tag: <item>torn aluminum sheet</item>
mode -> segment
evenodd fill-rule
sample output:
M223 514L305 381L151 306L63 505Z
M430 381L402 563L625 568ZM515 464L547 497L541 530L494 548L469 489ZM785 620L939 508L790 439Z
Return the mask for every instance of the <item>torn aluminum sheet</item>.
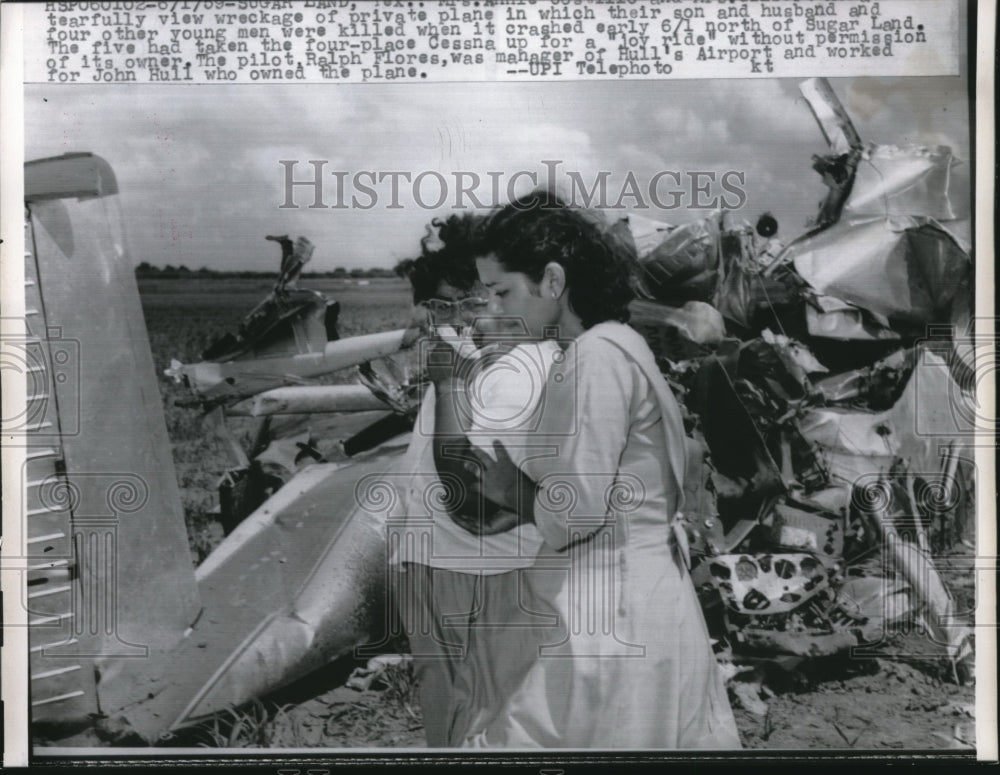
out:
M860 340L864 341L885 340L897 340L901 338L900 334L889 327L889 321L884 317L831 296L811 294L806 298L805 315L808 333L813 336L841 340Z
M862 151L856 148L845 154L837 155L814 155L812 167L821 177L829 192L820 204L820 210L814 221L814 230L824 229L840 219L843 205L850 193L857 167Z
M855 405L859 404L877 410L889 408L894 404L905 385L904 380L908 378L914 366L913 349L905 348L892 353L885 358L866 368L852 370L816 381L813 386L824 398L828 403L847 403Z
M327 300L325 296L313 290L297 289L296 282L303 267L312 257L314 246L308 238L300 237L293 241L287 236L269 236L264 239L279 243L282 253L279 275L271 292L240 321L237 335L226 333L211 344L202 355L203 360L216 362L303 352L320 352L326 343L338 338L336 324L339 313L339 304Z
M753 227L744 221L734 226L726 226L726 211L720 211L700 220L685 224L665 232L652 232L663 236L647 253L638 253L641 270L639 293L646 298L674 306L693 301L709 302L721 315L743 329L752 330L759 309L785 303L798 296L797 290L790 292L784 279L772 280L766 276L767 264L762 260Z
M826 373L828 369L817 360L804 344L765 329L761 336L741 344L734 364L732 357L725 358L725 364L740 397L762 432L773 425L787 409L788 402L804 398L811 390L811 376Z
M756 328L755 321L761 308L772 309L774 305L786 303L790 294L781 280L769 280L765 274L765 267L758 261L753 228L744 221L740 226L724 229L719 235L719 262L718 275L711 301L724 317L749 333Z
M772 346L784 367L800 384L807 385L811 376L817 374L828 373L828 369L820 363L805 345L780 334L776 334L769 329L764 329L761 335L763 341Z
M279 293L283 291L288 287L293 287L305 264L309 262L314 252L314 246L308 238L300 237L293 241L286 235L277 236L269 235L264 238L269 241L277 242L281 248L282 254L278 279L275 286L275 291Z
M952 220L968 214L956 215L949 197L949 186L952 167L956 164L949 147L879 145L865 149L857 168L851 192L844 206L842 217L889 216L921 216L938 220Z
M834 479L850 484L855 490L851 505L860 513L874 516L866 521L877 531L888 562L911 586L914 601L926 612L925 619L937 643L956 659L964 653L967 632L956 624L952 601L935 570L929 554L929 540L918 516L925 512L944 514L960 505L961 493L955 477L950 474L953 450L963 435L954 401L963 399L945 361L930 349L920 349L913 373L898 402L885 412L865 412L836 409L811 410L799 420L801 435L814 444ZM949 435L934 435L949 429Z
M635 247L637 257L641 260L647 257L676 227L634 213L630 213L621 220L625 222Z
M898 458L906 461L911 471L934 474L942 469L941 449L968 433L961 428L960 402L966 400L952 378L946 361L931 350L922 348L918 353L915 368L898 401L887 411L875 412L837 407L807 409L798 418L798 427L802 436L814 449L831 475L831 484L839 482L851 485L864 477L889 471Z
M905 581L881 576L865 576L846 580L837 590L836 604L845 615L860 622L862 638L867 642L878 642L896 624L906 618L913 610L909 588Z
M874 517L872 521L881 532L881 545L888 565L906 581L911 590L911 600L920 612L934 643L942 648L950 659L959 659L968 655L970 632L967 627L960 624L954 601L937 572L930 551L929 541L919 515L925 505L943 509L958 488L951 482L931 482L923 487L920 497L914 494L915 476L909 473L892 472L887 476L873 476L860 480L855 487L854 506L863 513ZM925 504L917 503L922 498Z
M968 254L951 235L930 218L895 217L855 221L844 220L823 231L789 246L782 259L793 261L797 273L821 294L835 297L898 322L922 325L929 322L947 322L955 296L968 293L971 276L971 262Z
M294 476L305 467L325 462L343 464L360 449L370 449L385 439L384 435L372 440L372 429L401 416L384 411L331 414L326 413L265 416L262 420L250 453L251 459L227 471L220 479L218 487L220 508L219 520L227 534ZM396 435L407 432L409 427L393 427Z
M295 351L314 352L321 351L327 341L337 339L336 322L339 315L339 304L328 300L316 291L299 289L284 292L279 296L272 293L242 321L237 337L227 333L211 344L202 354L202 359L208 361L227 361L287 354Z
M667 232L663 239L645 255L640 252L640 263L643 270L642 285L647 297L668 303L679 304L689 300L709 301L716 289L720 256L719 240L722 227L722 212L685 224Z
M638 299L629 305L631 326L641 333L657 356L674 361L685 360L705 355L717 346L725 336L725 325L721 314L708 303L697 301L688 301L681 308Z
M415 418L420 403L421 387L419 380L411 380L409 367L405 363L401 364L391 358L377 358L358 365L358 377L361 383L383 402L399 414ZM481 356L481 352L478 351L470 357L477 358Z
M784 613L794 610L828 587L826 568L814 555L802 553L782 554L735 554L717 555L706 560L707 579L718 591L729 606L740 613L758 615Z

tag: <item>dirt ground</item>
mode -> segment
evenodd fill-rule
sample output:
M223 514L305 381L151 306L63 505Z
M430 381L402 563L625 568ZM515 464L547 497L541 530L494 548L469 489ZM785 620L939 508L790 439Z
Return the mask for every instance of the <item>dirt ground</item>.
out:
M912 652L913 637L903 638L882 649L882 656L857 659L834 657L807 661L790 673L768 665L754 673L762 679L752 711L731 691L730 695L744 748L798 751L974 749L974 686L956 684L945 662L898 656ZM249 723L231 739L232 725L224 723L217 730L220 740L236 746L312 748L424 748L420 706L415 685L407 678L405 669L394 669L394 674L361 691L343 685L353 667L360 665L348 658L264 701L268 718L259 729ZM178 744L218 745L206 739L178 739Z
M756 711L748 710L731 690L730 696L744 749L818 753L825 751L918 751L975 748L973 684L957 685L941 661L896 657L909 651L902 638L880 656L862 659L834 658L810 661L792 673L765 669ZM334 749L370 748L415 749L425 748L420 706L415 684L406 668L394 668L363 691L344 685L352 670L360 664L347 657L263 701L204 722L162 743L168 747ZM59 743L63 745L102 745L92 738Z
M916 751L975 748L974 681L959 683L950 663L940 658L924 632L893 633L867 655L841 655L803 660L792 666L786 660L762 659L730 684L730 696L744 748L780 751ZM353 670L365 664L347 657L248 709L201 725L175 739L175 744L227 747L336 748L420 748L425 746L418 693L409 664L393 665L377 675L368 688L361 690L346 686ZM939 567L961 611L970 612L975 580L962 569L971 553L964 549L952 558L940 560Z
M868 656L844 655L804 660L790 670L779 666L780 660L762 660L755 670L739 675L745 686L734 692L735 682L730 682L730 695L744 748L797 751L974 749L974 681L956 682L956 673L922 631L894 632ZM364 692L344 686L351 669L360 664L346 658L268 701L284 707L269 719L270 745L302 747L424 747L417 689L406 667L392 666ZM966 569L972 552L962 547L952 557L939 559L938 568L956 601L957 611L972 614L975 578Z

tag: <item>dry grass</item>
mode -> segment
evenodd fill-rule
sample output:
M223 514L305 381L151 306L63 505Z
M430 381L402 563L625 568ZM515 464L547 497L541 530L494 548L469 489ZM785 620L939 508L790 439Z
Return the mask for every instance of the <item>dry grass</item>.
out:
M239 708L229 708L177 731L166 744L184 747L240 748L285 748L418 747L423 745L423 727L416 697L416 686L411 663L386 666L369 689L361 692L338 686L299 702L281 702L273 700L254 700Z

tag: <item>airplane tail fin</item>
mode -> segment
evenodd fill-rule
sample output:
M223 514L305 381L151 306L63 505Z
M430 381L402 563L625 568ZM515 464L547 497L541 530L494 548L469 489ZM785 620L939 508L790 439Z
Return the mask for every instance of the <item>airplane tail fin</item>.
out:
M24 475L25 583L22 587L29 622L31 723L61 729L80 727L116 710L96 690L102 664L123 659L149 659L177 644L199 613L200 604L158 386L132 263L127 255L115 175L105 160L91 154L69 154L25 164L26 262L25 272L26 336L23 349L28 404L20 442L27 449Z

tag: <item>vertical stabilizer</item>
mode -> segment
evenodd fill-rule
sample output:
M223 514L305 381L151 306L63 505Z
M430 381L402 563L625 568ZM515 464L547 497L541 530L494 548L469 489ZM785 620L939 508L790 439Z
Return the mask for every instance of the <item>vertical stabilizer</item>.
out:
M90 721L90 716L115 710L101 706L95 691L95 675L108 659L147 659L176 645L199 611L199 601L159 391L132 264L126 252L114 173L104 160L90 154L72 154L25 164L26 246L26 301L28 337L25 347L29 402L24 444L28 447L25 477L27 582L25 600L29 611L32 721L70 727Z

